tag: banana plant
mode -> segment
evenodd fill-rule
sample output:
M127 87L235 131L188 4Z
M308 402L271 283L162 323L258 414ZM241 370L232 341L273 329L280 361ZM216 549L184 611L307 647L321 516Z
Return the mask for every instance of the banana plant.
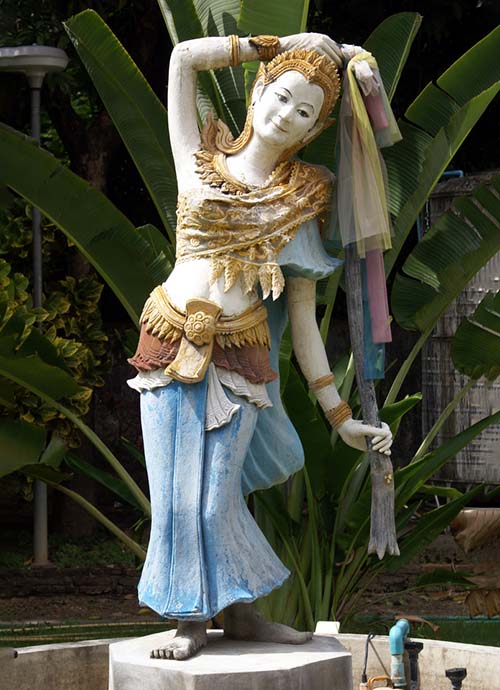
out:
M402 558L377 562L367 555L369 483L367 458L331 435L292 361L289 339L285 338L281 354L282 386L286 406L301 435L306 457L306 467L285 487L276 487L253 498L255 514L274 548L295 571L291 581L262 604L274 618L309 627L320 618L351 616L370 581L385 568L396 568L436 535L473 495L448 491L449 503L436 510L425 509L425 495L438 490L427 483L443 463L490 424L498 422L498 412L429 453L424 449L404 468L396 470L397 516ZM153 200L164 228L149 225L137 228L105 197L22 134L0 124L0 182L33 203L69 237L115 292L137 327L143 301L152 288L166 278L173 264L176 191L174 169L168 140L166 111L121 43L96 13L88 10L68 20L67 29ZM400 123L405 139L386 153L396 248L385 259L388 272L430 192L458 148L500 88L499 68L495 57L499 46L498 29L478 43L415 100ZM448 281L438 257L453 267L456 223L451 211L431 232L395 281L393 304L397 317L427 331L454 295L500 246L486 226L493 203L488 196L487 213L480 217L458 201L465 225L478 226L475 248L466 270L454 272L454 280ZM234 33L296 33L305 30L308 7L307 0L272 3L262 0L158 0L172 42L201 36ZM15 350L22 324L11 324L15 340L5 328L0 334L0 374L29 388L64 412L64 396L72 395L66 372L38 349ZM400 13L385 20L366 41L366 47L376 55L389 97L393 97L422 19L416 13ZM254 66L200 75L198 93L200 122L210 109L226 120L235 134L241 128ZM87 473L110 488L113 484L124 500L135 502L147 516L148 504L140 489L98 437L80 419L72 419L110 464L114 474L105 473L83 461L68 457L68 468ZM397 400L403 376L401 369L381 415L396 429L403 415L419 402L419 395ZM331 128L304 152L305 159L334 167L335 128ZM319 292L327 310L320 326L324 337L328 334L341 277L338 271ZM344 398L357 405L349 354L336 366L337 382ZM36 437L27 466L45 466L41 437ZM485 333L491 324L487 305L477 320ZM68 494L70 490L53 475L45 480ZM465 239L458 249L457 268L467 253ZM464 325L462 351L471 336ZM424 250L439 247L437 259ZM140 557L139 545L130 545Z

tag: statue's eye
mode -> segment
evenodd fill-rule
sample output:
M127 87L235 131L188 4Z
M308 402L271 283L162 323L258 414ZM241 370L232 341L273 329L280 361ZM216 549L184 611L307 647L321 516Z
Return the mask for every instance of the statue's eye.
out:
M277 99L282 103L287 103L288 99L287 98L284 94L277 92L276 93Z
M299 109L298 112L301 117L305 118L309 118L309 113L306 111L302 109Z

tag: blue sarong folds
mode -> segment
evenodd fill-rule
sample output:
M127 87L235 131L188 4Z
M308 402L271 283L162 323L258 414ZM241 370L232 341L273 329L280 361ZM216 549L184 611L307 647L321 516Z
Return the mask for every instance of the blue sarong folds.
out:
M256 406L228 392L228 396L241 407L226 426L205 432L207 378L202 383L187 385L174 381L168 386L141 393L141 415L152 508L152 526L147 556L139 586L139 600L163 616L170 618L206 621L232 603L254 601L282 584L290 573L276 556L247 508L242 491L242 468L255 428L259 412Z

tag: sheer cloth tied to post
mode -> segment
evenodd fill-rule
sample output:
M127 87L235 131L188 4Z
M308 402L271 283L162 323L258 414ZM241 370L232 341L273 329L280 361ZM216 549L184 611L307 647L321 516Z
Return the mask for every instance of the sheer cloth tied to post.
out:
M351 338L363 418L369 424L380 425L373 379L383 377L385 343L392 341L383 258L383 252L391 247L391 229L387 201L385 166L379 148L393 144L400 140L401 136L388 101L375 58L368 52L354 46L344 46L343 51L346 61L343 96L340 112L339 135L340 152L338 170L337 205L337 222L342 243L346 251L346 288ZM371 531L368 551L382 558L386 552L398 556L394 511L394 482L392 465L388 456L369 450L372 486Z

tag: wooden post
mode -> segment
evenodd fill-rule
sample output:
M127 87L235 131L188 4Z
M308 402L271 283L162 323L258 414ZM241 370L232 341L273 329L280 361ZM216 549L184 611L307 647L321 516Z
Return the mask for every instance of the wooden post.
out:
M368 453L371 471L372 490L370 540L367 553L376 553L381 560L386 552L390 555L399 555L396 533L394 510L394 482L393 467L389 456L370 450L370 441ZM355 247L351 246L345 250L346 289L350 337L354 357L356 376L362 411L363 420L370 425L380 426L380 422L374 384L372 380L365 380L363 376L363 341L364 343L361 268Z

